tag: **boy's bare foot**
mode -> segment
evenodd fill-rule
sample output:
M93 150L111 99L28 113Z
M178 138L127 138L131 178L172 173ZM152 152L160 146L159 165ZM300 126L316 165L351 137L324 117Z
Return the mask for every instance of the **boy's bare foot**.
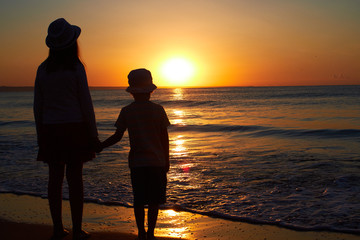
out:
M148 237L147 240L159 240L154 236L150 237Z
M147 234L147 238L145 239L150 240L157 240L157 238L155 237L153 232L148 232Z
M66 229L64 229L60 232L54 232L51 238L49 239L52 240L59 240L65 238L69 233L70 232Z
M84 240L89 239L91 235L89 235L91 234L83 230L79 231L81 232L74 232L73 235L73 240Z
M146 235L146 231L145 230L143 231L138 231L138 235L136 239L134 240L147 240Z
M135 237L137 238L134 240L147 240L146 236L144 235L142 236Z

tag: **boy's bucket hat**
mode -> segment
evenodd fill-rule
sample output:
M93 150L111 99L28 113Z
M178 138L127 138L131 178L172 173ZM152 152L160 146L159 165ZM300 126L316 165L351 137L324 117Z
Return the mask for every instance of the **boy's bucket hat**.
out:
M150 71L146 69L142 68L140 69L133 70L129 73L128 78L129 87L125 90L128 92L133 93L149 93L153 91L158 87L152 83L152 76Z
M80 27L74 25L70 25L64 18L59 18L51 23L48 28L48 34L46 38L46 44L50 49L59 50L65 49L65 48L69 47L75 43L81 32L81 31Z

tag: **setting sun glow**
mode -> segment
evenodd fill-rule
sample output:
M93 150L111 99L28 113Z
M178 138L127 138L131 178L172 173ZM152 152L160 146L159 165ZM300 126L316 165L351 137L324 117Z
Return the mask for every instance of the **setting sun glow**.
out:
M128 87L127 75L131 70L144 67L151 71L155 85L160 88L226 87L241 86L293 86L316 85L360 85L360 53L359 49L360 35L360 1L306 1L302 0L244 1L219 1L215 0L199 1L166 1L162 0L148 1L121 1L94 1L78 0L75 5L72 1L39 1L17 0L1 4L0 25L1 33L0 46L12 46L2 48L0 59L0 86L33 86L37 66L48 57L48 48L44 43L49 24L58 17L63 17L71 24L79 26L82 30L78 40L82 60L86 65L86 71L89 87ZM24 19L31 19L30 23L24 24ZM24 41L24 32L28 38Z
M190 80L194 73L194 67L192 63L185 59L181 58L174 58L167 61L162 65L161 69L161 73L164 78L169 82L169 85L178 86L182 86L188 84Z

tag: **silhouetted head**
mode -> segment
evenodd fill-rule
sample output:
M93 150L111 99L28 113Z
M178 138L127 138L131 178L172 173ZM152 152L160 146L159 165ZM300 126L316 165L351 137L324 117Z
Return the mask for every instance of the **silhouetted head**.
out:
M156 89L156 85L153 84L152 80L152 76L150 71L146 69L142 68L140 69L133 70L129 73L128 78L129 87L125 90L128 92L132 93L150 93Z
M77 40L82 30L78 26L70 25L64 18L59 18L51 23L48 28L48 34L46 38L46 44L49 48L49 55L45 62L47 72L52 72L60 70L76 70L76 65L80 62Z
M63 18L59 18L51 23L48 28L48 34L46 38L46 44L50 49L55 50L60 50L65 49L73 45L77 40L81 32L81 30L78 26L72 25L71 25Z

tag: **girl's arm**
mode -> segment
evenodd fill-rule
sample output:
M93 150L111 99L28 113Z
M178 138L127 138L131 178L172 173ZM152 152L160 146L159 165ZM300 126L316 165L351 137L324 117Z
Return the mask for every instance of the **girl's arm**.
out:
M98 133L97 128L95 116L94 109L90 92L88 85L87 77L86 72L83 65L79 63L78 68L78 96L83 116L93 142L97 142Z
M38 70L35 81L34 92L34 96L33 109L36 126L37 138L38 144L39 146L40 140L40 135L41 131L40 131L42 124L42 110L43 102L41 94L41 90L38 76L39 74L39 70Z

